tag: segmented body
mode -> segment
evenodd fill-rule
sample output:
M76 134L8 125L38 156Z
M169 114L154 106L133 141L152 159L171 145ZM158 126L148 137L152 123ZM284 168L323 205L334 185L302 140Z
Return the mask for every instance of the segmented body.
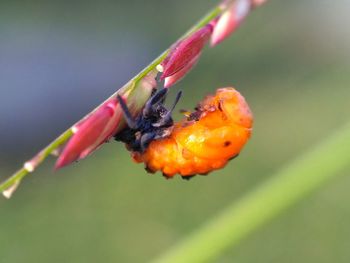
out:
M252 129L253 117L248 105L241 94L233 88L222 88L217 90L216 95L206 97L198 106L195 112L191 113L186 119L174 125L170 134L168 137L151 141L147 148L144 152L133 151L132 156L135 161L139 163L144 162L148 172L152 172L161 171L165 177L171 177L178 173L185 178L189 178L194 175L199 174L206 174L214 170L219 169L225 166L229 160L237 156L250 137Z

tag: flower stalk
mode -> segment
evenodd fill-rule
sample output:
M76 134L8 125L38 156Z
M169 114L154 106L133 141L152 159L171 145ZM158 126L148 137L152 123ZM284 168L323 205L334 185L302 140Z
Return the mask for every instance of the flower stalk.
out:
M135 113L142 109L150 94L145 91L141 97L139 92L144 85L139 85L143 80L156 72L156 69L167 57L171 52L174 45L165 51L120 89L119 89L95 109L63 133L31 159L24 163L23 167L6 180L0 184L0 190L8 199L24 177L35 170L50 154L54 154L61 147L66 143L68 143L60 155L55 167L58 168L68 164L72 161L80 159L89 154L97 148L115 132L121 129L123 122L114 115L114 111L118 112L118 105L114 104L117 95L126 96L128 103L133 108ZM220 17L235 1L233 0L226 0L215 7L180 38L176 43L187 42L185 41L198 31L202 30L206 31L205 40L198 45L195 56L190 58L186 63L181 64L181 69L171 76L168 76L167 87L173 84L185 75L196 63L202 48L209 35L207 28L213 26L211 22ZM100 121L100 125L96 127L102 131L101 137L96 135L95 140L89 145L87 140L90 134L86 132L96 132L91 129L92 125L96 125L95 121ZM102 107L106 107L106 102L112 108L113 114L109 117ZM190 43L186 48L195 48L195 46L191 46L191 40ZM84 132L79 129L86 126ZM111 118L115 118L112 123ZM73 149L70 152L68 148ZM102 122L100 118L104 118Z

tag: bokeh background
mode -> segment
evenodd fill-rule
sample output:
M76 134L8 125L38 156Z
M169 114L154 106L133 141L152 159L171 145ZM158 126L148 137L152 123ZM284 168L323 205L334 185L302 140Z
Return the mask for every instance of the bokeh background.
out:
M344 125L350 118L350 48L349 15L350 1L309 0L285 1L270 0L266 5L252 13L240 29L229 39L213 49L207 48L196 68L181 82L171 89L170 101L178 90L183 90L185 94L178 108L192 108L200 98L220 87L234 85L246 98L255 114L255 124L253 137L242 154L225 168L206 177L197 177L187 182L178 177L172 180L165 180L159 174L147 175L142 166L133 163L123 145L113 142L107 144L89 158L55 173L51 170L55 160L50 160L25 180L10 201L0 199L0 261L8 263L32 262L147 262L168 249L227 206L266 180L281 167ZM8 1L0 0L0 180L4 179L17 169L21 164L125 83L173 42L214 5L216 1L191 0L165 1ZM348 262L350 255L350 214L349 197L350 179L348 170L313 195L287 211L217 259L219 263L238 262Z

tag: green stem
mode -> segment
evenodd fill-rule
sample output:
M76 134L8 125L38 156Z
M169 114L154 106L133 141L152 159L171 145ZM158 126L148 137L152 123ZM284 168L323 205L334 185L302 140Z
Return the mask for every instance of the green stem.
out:
M126 92L126 91L133 92L135 88L138 81L139 81L157 66L166 56L171 48L168 48L150 64L133 78L128 83L118 90L107 99L114 97L118 94ZM61 145L65 143L73 134L70 128L57 138L49 145L42 150L36 155L31 159L36 161L34 169L40 164L55 150ZM6 180L0 184L0 192L2 192L20 181L24 177L32 171L32 169L27 169L25 166L19 170ZM221 13L224 10L218 6L213 9L205 16L198 22L187 32L178 40L180 40L206 24ZM78 123L89 116L93 112L97 110L104 102L97 107L83 118L76 123Z
M34 169L41 163L55 150L65 142L71 137L73 133L71 129L68 129L51 143L39 152L32 160L35 161L35 165ZM32 169L28 169L25 165L15 173L0 185L0 192L2 192L6 190L10 187L18 182L25 176L31 172L32 172ZM30 161L26 163L30 163L32 161Z
M340 130L308 152L292 162L265 183L238 201L233 204L198 230L152 263L191 263L216 262L215 258L222 254L224 250L236 244L248 235L292 205L339 173L350 164L350 124Z

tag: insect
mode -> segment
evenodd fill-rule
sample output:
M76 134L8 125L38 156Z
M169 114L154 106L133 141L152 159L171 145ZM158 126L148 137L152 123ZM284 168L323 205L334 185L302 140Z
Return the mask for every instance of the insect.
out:
M236 157L240 152L251 135L253 118L248 105L242 95L233 88L219 88L214 95L208 96L198 104L194 111L186 114L186 118L174 124L171 114L181 96L181 91L177 95L175 101L169 111L165 108L164 102L168 89L160 89L148 100L141 114L134 119L130 113L127 106L121 97L117 97L122 108L128 127L116 135L115 139L125 143L135 162L139 163L143 162L147 171L151 173L161 171L166 178L170 178L179 173L185 179L189 179L197 174L205 175L214 170L224 167L228 161Z

